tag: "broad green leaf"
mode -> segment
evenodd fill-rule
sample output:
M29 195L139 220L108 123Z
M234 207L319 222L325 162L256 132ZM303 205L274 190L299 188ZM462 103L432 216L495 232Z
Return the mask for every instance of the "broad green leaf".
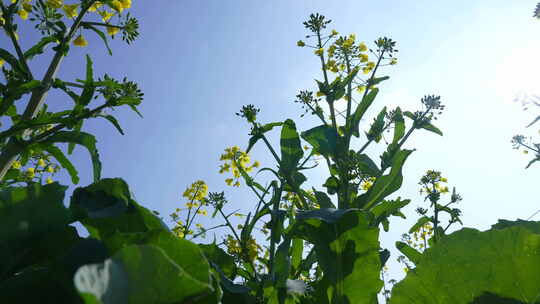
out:
M125 182L120 179L104 179L99 182L83 188L76 188L71 199L70 208L80 219L82 216L81 222L87 229L91 236L98 239L104 239L117 232L131 233L134 232L147 232L154 229L168 229L166 225L155 215L152 212L138 204L131 198L129 190Z
M292 232L294 237L299 237L313 244L318 258L318 263L324 273L319 290L323 294L327 295L328 299L318 299L319 303L377 303L377 295L383 284L379 277L381 268L379 252L378 229L370 225L372 217L369 213L356 209L319 209L316 210L298 213Z
M394 132L392 144L397 144L400 139L404 136L405 132L405 122L401 110L398 106L395 111L393 119L394 119Z
M206 258L212 263L218 266L223 275L230 279L234 279L236 272L236 266L235 262L234 257L228 254L222 249L215 244L198 244Z
M358 154L357 157L358 163L357 161L356 165L362 172L371 176L378 176L381 174L380 170L373 160L367 155L365 154Z
M352 129L352 134L357 137L359 137L359 124L363 116L369 107L370 107L379 91L378 88L374 88L376 89L369 90L371 91L363 97L361 102L360 103L357 107L352 117L352 120L350 125Z
M418 265L419 262L421 258L422 254L415 249L411 247L407 244L403 242L398 241L395 245L397 249L407 257L410 261L416 265Z
M52 270L48 268L38 268L36 269L28 269L4 281L0 282L0 303L54 303L61 304L80 303L80 297L74 292L73 287L58 279L58 275Z
M415 303L421 304L480 303L537 303L540 298L540 247L540 223L536 223L525 226L520 224L500 229L493 229L481 232L475 229L465 228L446 236L424 252L416 268L409 271L405 279L394 286L392 290L391 304L410 303L413 298ZM507 302L488 302L494 299L499 300L506 297Z
M387 111L386 107L383 107L383 108L379 113L370 127L369 131L366 134L368 140L372 140L378 143L381 138L382 138L382 134L385 122L385 118L387 113Z
M384 198L396 191L400 188L403 180L402 171L403 166L406 159L413 151L411 150L401 150L396 152L392 160L392 166L389 174L377 178L371 188L365 193L357 197L354 201L354 206L365 209L369 209L382 202Z
M10 187L0 192L0 242L7 242L19 240L32 236L41 235L52 231L63 230L65 226L72 222L70 211L62 204L67 187L56 183L49 184L43 186L37 183L33 183L26 187Z
M396 216L403 216L400 210L411 202L407 199L402 201L400 197L394 200L385 200L381 203L372 208L371 212L372 212L375 218L375 224L379 223L393 215Z
M200 248L195 244L187 240L177 237L169 231L162 229L156 229L145 232L129 233L117 232L103 240L107 247L113 254L128 246L135 245L150 245L155 246L163 250L166 255L175 263L189 273L194 278L202 282L210 283L209 273L210 271L210 265Z
M177 264L160 248L150 245L139 246L133 245L122 248L110 259L106 260L102 263L83 266L77 272L74 277L74 285L81 294L91 294L103 304L115 303L119 300L123 303L133 304L160 303L184 303L188 300L196 304L195 300L210 296L215 291L207 281L197 280L190 272ZM193 259L193 269L202 270L208 266ZM210 279L209 273L206 279Z
M89 152L91 156L93 166L94 176L94 181L96 182L100 179L101 171L101 163L98 152L96 146L96 140L94 136L90 134L85 132L65 131L60 131L44 139L41 143L58 143L56 142L73 143L78 144L84 146Z
M24 53L24 58L27 60L31 60L35 56L41 54L43 54L45 48L49 43L53 43L57 41L57 38L53 36L47 36L42 38L41 39L36 45L35 45L29 49L25 52Z
M327 194L323 192L317 191L313 188L314 193L317 201L321 209L322 208L335 208L335 206L331 201L331 200L327 195Z
M331 126L326 125L322 125L317 127L313 128L302 133L302 138L308 142L313 146L313 150L325 156L332 156L336 153L339 135L337 133Z
M75 189L71 197L70 208L74 214L80 219L93 218L103 218L120 215L127 211L132 200L129 188L126 182L119 178L107 178L85 187L79 187Z
M61 166L67 170L71 178L71 179L74 184L78 184L79 181L78 172L74 166L64 154L62 150L51 144L47 145L44 145L43 149L49 153L58 161Z
M422 216L422 217L418 219L416 223L409 229L409 233L413 233L419 230L422 226L431 221L429 217L425 216Z
M299 161L303 156L303 151L301 147L300 139L296 129L295 123L291 119L287 119L283 124L281 134L280 144L281 148L281 157L280 170L287 175L296 169Z

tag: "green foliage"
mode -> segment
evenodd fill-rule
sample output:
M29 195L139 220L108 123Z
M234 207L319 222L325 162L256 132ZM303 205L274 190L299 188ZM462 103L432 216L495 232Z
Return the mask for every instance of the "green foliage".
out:
M314 245L314 249L317 255L317 261L324 274L317 286L317 294L325 295L318 298L319 303L376 303L376 297L382 285L379 277L380 269L378 229L370 226L371 214L355 209L340 210L336 209L320 209L297 214L297 221L292 230L293 235L302 238Z
M540 279L539 269L540 265L540 224L536 222L518 223L511 225L505 224L506 227L500 227L482 232L474 229L466 228L450 234L427 250L420 258L415 269L409 271L405 279L394 286L390 303L411 303L411 298L417 303L496 303L493 299L507 298L507 302L500 303L538 303L540 296L540 289L538 283Z

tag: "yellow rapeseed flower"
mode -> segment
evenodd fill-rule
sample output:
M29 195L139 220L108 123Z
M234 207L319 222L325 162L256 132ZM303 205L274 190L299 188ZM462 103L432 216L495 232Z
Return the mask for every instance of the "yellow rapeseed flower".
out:
M33 178L35 175L35 168L31 167L27 169L27 173L29 178Z
M300 41L297 41L297 46L300 47L304 47L305 45L305 44L302 40L298 40Z
M67 4L63 6L63 9L67 17L72 18L73 18L77 17L78 13L77 9L79 5L80 4L75 4L69 5Z
M324 48L320 48L316 50L315 49L314 53L319 56L321 56L324 52Z
M335 36L339 34L339 32L337 32L334 28L331 32L331 36Z
M20 169L21 167L21 163L18 161L14 161L12 165L13 168L16 169Z
M49 177L46 179L46 183L49 184L53 183L53 181L51 177Z
M368 49L366 44L363 42L362 42L357 46L359 47L359 51L364 52L368 50L366 49Z
M112 36L113 36L119 32L120 30L120 28L116 27L108 26L107 29L107 33Z
M5 24L5 20L3 17L2 18L0 14L0 26L3 26Z
M114 12L110 12L103 10L104 11L99 11L98 14L102 17L102 21L104 22L108 22L115 14Z
M120 13L124 10L124 8L122 4L123 3L118 0L114 0L110 3L110 7Z
M74 45L77 46L82 47L86 47L88 45L88 41L81 35L79 35L73 42Z
M360 61L361 63L366 62L370 59L369 58L367 54L361 54L359 55Z
M28 13L29 15L28 11L27 11L23 9L21 10L20 10L16 13L22 18L20 19L26 20L28 17Z
M131 8L132 2L131 0L120 0L120 1L122 5L123 9L127 9Z
M43 159L39 159L38 162L38 166L43 167L47 166L46 165L45 161Z
M367 87L363 86L358 86L357 88L357 92L360 93L362 93L365 89Z
M390 65L394 65L397 64L397 59L396 58L392 58L390 61Z
M47 172L52 173L54 172L54 168L52 166L48 166L46 170Z

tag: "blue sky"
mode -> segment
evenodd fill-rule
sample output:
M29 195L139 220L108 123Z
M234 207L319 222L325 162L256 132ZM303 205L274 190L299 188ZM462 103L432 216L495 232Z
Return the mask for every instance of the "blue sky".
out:
M540 64L537 58L540 50L540 22L531 17L535 1L383 1L320 1L316 0L234 1L134 1L131 13L140 20L140 37L131 47L116 38L112 44L113 56L108 56L104 47L90 32L86 35L91 44L86 48L75 48L64 62L59 77L65 80L84 77L84 55L91 53L97 76L106 73L120 78L125 76L139 83L146 97L140 109L145 119L139 118L127 108L115 112L126 132L122 137L105 120L87 123L86 130L96 134L103 164L103 177L122 177L127 181L139 202L151 209L158 210L165 218L173 209L184 205L181 195L186 186L198 179L206 180L211 191L225 191L233 206L248 211L257 201L246 189L226 187L225 176L218 174L219 156L225 147L236 145L246 148L249 126L234 114L242 105L251 103L261 108L260 122L270 122L293 118L301 131L317 125L313 118L299 119L301 109L292 101L299 90L316 88L313 80L321 78L318 60L310 49L296 47L295 42L308 34L301 24L311 12L320 12L334 21L328 27L344 34L355 33L358 39L369 43L381 36L387 36L397 41L399 64L381 72L392 77L382 85L370 117L386 104L414 111L420 107L420 98L427 94L438 94L447 107L437 124L444 133L443 138L428 132L416 132L406 146L417 149L406 162L404 186L397 194L413 201L405 210L408 220L395 219L391 224L391 231L382 235L382 244L390 249L416 218L413 210L424 203L418 192L418 180L427 169L440 170L464 198L461 207L465 226L484 230L499 219L527 218L540 207L537 198L540 166L524 169L530 157L511 149L510 138L517 133L538 134L538 127L527 131L524 127L536 113L523 112L513 98L520 93L540 93L536 79ZM90 158L83 149L77 148L73 158L80 170L81 186L91 182ZM251 155L264 165L273 165L270 154L258 145ZM310 177L313 186L321 190L324 174L315 169ZM51 94L49 102L53 106L70 103L63 95ZM27 47L37 40L35 34L20 35L22 44ZM43 71L46 62L45 58L34 61L33 68ZM279 130L271 137L277 145ZM62 182L69 184L65 174L60 174ZM0 37L0 46L5 48L6 40ZM376 147L372 158L377 158Z

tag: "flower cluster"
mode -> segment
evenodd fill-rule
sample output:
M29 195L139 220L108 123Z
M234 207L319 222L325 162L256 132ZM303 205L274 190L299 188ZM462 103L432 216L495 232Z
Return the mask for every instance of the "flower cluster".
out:
M187 187L182 196L189 201L185 203L185 208L177 208L170 216L174 226L172 230L174 234L181 238L185 238L186 236L195 234L192 229L193 224L197 228L202 235L205 231L205 228L199 223L194 223L195 218L199 215L208 216L208 211L202 208L208 205L206 197L208 194L208 186L204 181L198 180ZM185 222L180 219L180 215L182 211L187 211Z
M376 178L374 177L367 177L361 182L360 187L362 190L367 191L371 188L376 180Z
M240 150L240 148L236 146L225 148L225 152L220 157L220 161L225 162L218 167L220 168L219 173L222 174L226 172L232 172L232 178L226 178L225 181L229 186L240 187L241 170L247 172L251 172L253 168L257 168L261 165L258 161L254 161L254 162L250 164L251 160L249 156L246 152Z
M51 155L43 152L30 150L28 154L20 157L13 162L12 165L0 187L7 185L19 183L21 182L26 183L36 182L40 183L44 182L48 184L53 183L53 177L60 169L59 165L53 162Z
M112 17L117 16L121 17L122 12L132 7L132 0L93 1L84 1L81 3L65 3L64 0L56 0L36 1L32 3L33 0L26 0L18 1L12 0L12 3L17 3L18 6L17 13L22 20L27 20L32 12L33 16L30 20L40 22L36 27L43 31L47 31L50 35L52 29L57 30L50 25L59 21L63 17L73 20L79 17L81 13L91 12L97 14L97 18L104 22L100 24L93 21L93 26L102 26L106 28L108 34L112 36L123 30L123 39L129 41L138 35L138 22L133 18L128 17L123 21L119 21L120 25L114 25L110 23ZM87 46L88 42L81 32L73 41L73 45L81 47ZM4 25L5 19L0 15L0 26ZM85 20L80 25L84 26Z
M429 244L428 241L433 234L433 228L432 224L428 222L421 226L416 230L411 233L402 235L402 241L406 242L410 246L418 250L419 251L423 251L428 248Z
M244 258L252 262L259 256L259 252L263 250L261 246L257 244L256 240L250 236L247 240L245 246L242 246L241 242L235 238L231 235L227 235L227 237L224 241L225 246L226 245L228 253L238 258Z

